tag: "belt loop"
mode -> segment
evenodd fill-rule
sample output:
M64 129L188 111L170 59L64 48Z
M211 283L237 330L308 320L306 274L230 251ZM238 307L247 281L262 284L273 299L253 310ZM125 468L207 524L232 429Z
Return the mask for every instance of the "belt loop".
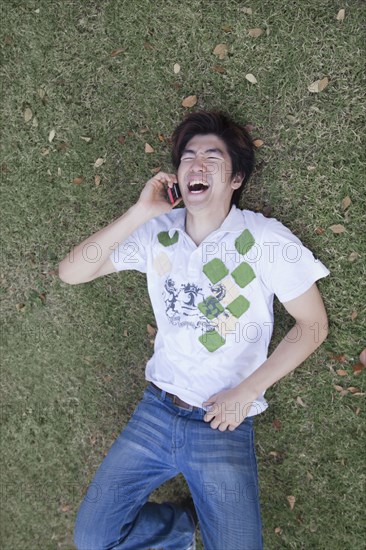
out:
M161 389L161 394L160 396L161 400L165 400L166 395L166 391L162 390Z

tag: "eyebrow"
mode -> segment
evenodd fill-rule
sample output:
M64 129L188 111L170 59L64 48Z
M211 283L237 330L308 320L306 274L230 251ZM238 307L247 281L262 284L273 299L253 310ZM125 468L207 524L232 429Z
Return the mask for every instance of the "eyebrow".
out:
M221 149L217 148L210 148L205 151L205 153L218 153L224 156L224 152ZM195 154L197 152L192 149L185 149L182 151L182 155L186 153L191 153Z

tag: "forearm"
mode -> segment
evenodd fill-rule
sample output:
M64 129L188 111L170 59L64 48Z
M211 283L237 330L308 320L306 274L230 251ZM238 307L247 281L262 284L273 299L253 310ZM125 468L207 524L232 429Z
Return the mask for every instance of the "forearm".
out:
M59 275L61 279L70 284L86 281L95 274L111 254L114 249L134 231L138 227L150 219L149 213L135 204L121 216L104 228L93 234L71 250L65 258L59 263Z
M325 318L323 325L322 322L317 322L310 325L297 322L264 363L245 380L239 385L240 389L244 389L257 397L276 382L291 372L313 353L327 337L327 323Z

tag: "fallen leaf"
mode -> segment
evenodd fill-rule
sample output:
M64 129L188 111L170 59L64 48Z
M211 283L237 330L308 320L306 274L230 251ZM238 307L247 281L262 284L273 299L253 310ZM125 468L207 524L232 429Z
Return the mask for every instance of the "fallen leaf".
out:
M329 229L335 234L339 234L345 232L345 227L341 224L336 224L329 227Z
M187 97L183 99L182 104L183 107L193 107L197 102L197 96L195 95L190 95L192 96L187 96Z
M17 311L22 312L26 311L25 310L25 306L26 308L25 304L21 303L17 303L19 304L16 304L16 307Z
M7 45L12 45L13 41L13 38L11 36L7 35L5 35L4 40L4 44Z
M48 155L50 151L48 148L43 148L41 152L41 155L44 156Z
M314 165L311 165L307 166L307 168L309 171L313 171L316 170L316 166Z
M162 134L158 134L158 138L160 142L164 142L166 139L164 135Z
M95 185L98 186L99 186L101 181L101 177L98 175L96 175L95 178Z
M226 74L227 71L226 70L223 66L219 64L215 64L212 68L214 71L220 74Z
M147 331L150 336L155 336L157 332L157 329L150 324L147 324Z
M218 58L222 60L227 56L228 50L227 45L225 44L219 44L214 48L213 53L214 55L218 56Z
M31 120L33 115L32 111L28 106L24 111L23 116L24 114L24 119L26 123L30 121Z
M360 407L357 407L355 413L356 415L360 415L359 414L361 410Z
M150 144L146 143L145 144L145 153L154 153L154 149Z
M299 395L296 399L296 402L303 407L306 407L306 405L303 401Z
M360 255L356 252L354 250L353 253L352 251L348 257L348 261L351 262L355 261Z
M358 316L358 312L355 310L353 310L350 317L353 322Z
M148 132L150 130L146 127L144 127L140 129L140 133L143 134Z
M342 209L345 210L350 206L351 202L351 200L349 196L346 196L342 201L341 206L342 204Z
M257 83L257 79L256 78L253 74L249 73L245 75L245 77L247 80L253 84L256 84Z
M345 354L339 354L331 356L332 360L336 361L340 363L345 363L347 362L347 358Z
M154 49L154 46L150 43L146 41L144 43L144 48L148 50L150 50Z
M272 423L273 426L276 431L280 431L281 429L281 421L278 419L274 419Z
M312 93L318 93L324 90L327 86L329 82L328 78L327 77L323 77L325 78L318 80L314 82L310 85L308 87L308 91Z
M122 146L125 142L126 138L122 135L121 135L117 138L118 140L118 141Z
M357 394L361 392L360 388L354 387L348 387L347 389L350 393L355 394Z
M336 17L337 20L339 21L343 21L345 17L345 9L340 9Z
M120 49L116 49L111 52L110 56L113 57L114 57L126 51L126 48L118 48Z
M307 481L309 482L313 480L314 479L313 475L309 472L307 472L306 477Z
M320 235L324 234L325 230L325 229L321 227L317 227L315 230L316 234Z
M105 159L100 157L100 158L97 159L94 164L94 168L97 168L101 166L105 161Z
M296 500L295 497L296 496L289 495L291 496L287 496L287 500L289 504L291 510L293 510L295 505Z
M282 529L280 527L276 527L274 530L275 534L280 534L282 533Z
M264 141L260 139L256 139L254 140L253 141L253 145L257 148L259 148L263 146L264 142Z
M62 506L61 511L65 513L70 511L72 509L71 505L67 504L66 504Z
M77 177L73 179L73 183L77 185L81 184L84 180L84 178L82 177Z
M337 369L336 372L339 376L346 376L348 374L347 371L346 371L342 369Z
M44 89L43 88L39 88L37 92L39 97L41 98L39 99L44 99L45 95L46 94Z
M338 385L334 385L334 389L338 392L342 392L344 389L342 386Z
M248 33L251 37L256 38L260 36L263 32L264 31L260 28L253 28L248 30Z
M365 365L361 362L358 363L352 366L353 372L355 375L359 375L362 371L364 368L365 370Z
M125 337L128 337L129 335L127 329L125 329L123 333L124 338Z
M231 32L232 31L232 27L229 25L223 25L222 28L223 31L227 33Z
M67 149L69 146L70 145L66 142L61 142L56 145L57 152L58 151L63 151L67 150Z
M53 140L56 134L55 130L53 129L49 132L48 141L51 143Z
M240 10L242 11L246 14L247 14L251 15L252 13L252 8L247 8L245 7Z
M161 172L161 166L157 167L153 168L152 167L151 172L155 174L159 172L160 170Z
M293 124L295 124L297 122L297 118L294 116L290 114L286 116L287 120Z
M92 138L91 137L81 136L79 137L86 142L90 142Z
M366 366L366 348L360 353L359 358L359 359L362 364Z
M34 117L32 121L32 126L35 128L39 127L38 126L38 121L36 117Z
M178 74L180 72L181 68L181 66L177 63L175 63L173 68L174 74Z

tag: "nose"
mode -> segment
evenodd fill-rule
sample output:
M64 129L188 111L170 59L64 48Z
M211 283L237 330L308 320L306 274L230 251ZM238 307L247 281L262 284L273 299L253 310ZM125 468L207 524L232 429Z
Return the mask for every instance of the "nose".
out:
M198 156L196 156L192 161L190 169L190 172L194 173L199 172L204 172L205 170L205 165L203 159Z

